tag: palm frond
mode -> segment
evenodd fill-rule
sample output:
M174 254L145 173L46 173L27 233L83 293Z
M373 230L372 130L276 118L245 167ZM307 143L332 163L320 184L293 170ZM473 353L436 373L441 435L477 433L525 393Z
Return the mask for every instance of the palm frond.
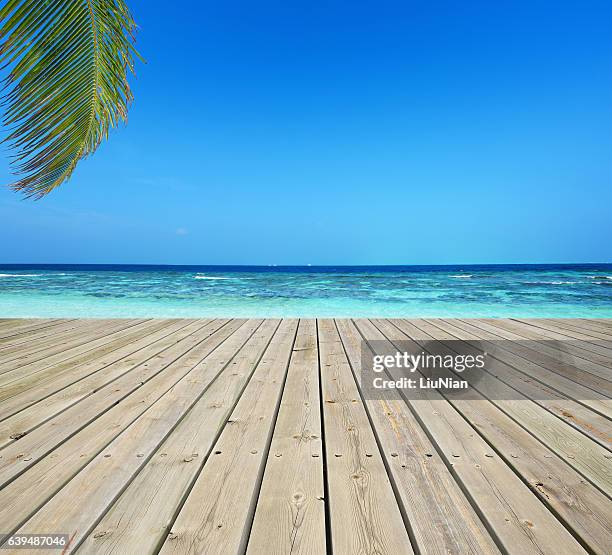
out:
M11 187L29 196L40 198L61 184L71 176L79 160L93 153L112 127L127 119L128 106L133 98L127 79L127 70L134 71L134 56L138 56L133 46L134 21L124 0L8 0L0 10L0 64L10 71L5 83L3 102L5 109L4 124L11 129L6 140L14 152L12 159L13 168L20 177Z

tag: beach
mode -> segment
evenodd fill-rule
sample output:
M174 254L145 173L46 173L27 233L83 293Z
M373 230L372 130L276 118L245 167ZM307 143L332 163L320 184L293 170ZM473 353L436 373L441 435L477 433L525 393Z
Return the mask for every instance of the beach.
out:
M347 266L327 267L305 266L173 266L88 265L0 265L0 317L45 318L166 318L249 317L271 318L362 317L415 318L422 317L490 317L597 318L612 317L612 264L561 265L371 266Z

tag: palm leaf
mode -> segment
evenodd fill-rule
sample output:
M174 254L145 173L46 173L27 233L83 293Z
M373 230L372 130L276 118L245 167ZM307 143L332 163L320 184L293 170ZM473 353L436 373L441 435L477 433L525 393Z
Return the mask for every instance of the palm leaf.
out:
M133 71L135 51L133 45L134 22L124 0L8 0L0 10L0 64L9 69L3 99L5 109L4 124L11 128L6 140L15 153L12 158L13 169L21 178L10 187L40 199L71 176L79 160L93 153L112 128L127 118L128 106L133 98L127 79L127 70Z

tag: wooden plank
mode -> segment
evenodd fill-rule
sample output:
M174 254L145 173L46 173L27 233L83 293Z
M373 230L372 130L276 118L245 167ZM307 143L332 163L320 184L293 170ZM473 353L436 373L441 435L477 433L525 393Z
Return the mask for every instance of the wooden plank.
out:
M168 349L143 366L134 378L141 380L141 385L114 405L106 406L104 411L93 422L77 431L71 430L72 434L50 451L35 464L22 473L14 473L11 479L2 481L7 483L2 494L10 502L0 505L0 519L7 533L16 530L40 507L86 466L107 446L161 398L199 362L204 359L237 330L248 324L241 320L211 322L204 326L199 322L200 329L194 336L188 336L175 346ZM24 464L29 464L29 453L25 450L20 458ZM25 439L42 429L44 425L24 438Z
M26 347L10 347L4 354L0 352L0 374L5 374L9 371L31 362L37 361L96 339L115 330L138 324L140 320L79 320L77 327L70 323L63 324L64 330L59 330L57 334L40 342L36 341Z
M603 364L607 366L612 365L611 356L612 358L612 348L605 342L579 332L570 330L564 327L559 326L547 320L536 319L516 320L524 324L527 324L543 332L550 337L566 341L570 340L584 350L604 356Z
M126 355L138 350L130 348L134 344L142 346L142 339L136 339L142 336L156 335L155 329L170 324L173 329L172 321L162 320L141 324L124 330L113 336L111 340L77 357L66 360L44 368L30 367L21 377L17 377L7 384L0 386L0 421L1 421L37 402L42 401L52 394L115 362L119 362ZM195 322L195 320L181 320L176 322L179 329ZM131 359L126 359L125 364L129 363ZM200 321L201 326L206 322Z
M256 555L262 553L285 554L326 554L326 542L323 467L321 433L317 332L315 320L301 320L289 366L287 378L273 435L248 545L247 552Z
M609 499L585 480L571 467L527 432L494 405L481 396L470 394L469 399L462 399L460 395L449 396L448 400L489 444L507 465L511 467L540 499L591 552L606 554L612 539L612 521L610 517L612 505ZM409 337L414 338L417 342L410 342L412 351L418 354L431 338L410 324L402 323L403 332L388 321L375 320L375 324L386 337L404 346ZM436 349L436 352L448 353L449 351Z
M499 551L477 514L437 452L405 401L388 390L381 393L381 399L364 401L377 436L386 465L419 552L424 553L456 553L471 554L494 553ZM351 320L336 320L337 326L357 383L361 365L362 348L373 354Z
M62 338L71 334L74 334L75 330L82 330L84 325L82 320L69 320L52 327L47 327L24 334L7 338L0 343L0 362L4 362L31 352L38 351L48 345L52 345Z
M196 363L206 356L226 337L224 327L225 321L216 321L206 325L196 323L192 330L193 334L186 337L173 347L156 356L151 363L145 363L137 374L132 372L91 395L83 406L76 405L67 409L56 418L42 425L0 451L0 485L5 484L29 468L63 442L95 420L102 414L112 408L135 391L142 388L145 382L149 381L163 371L162 377L154 382L157 386L162 379L166 382L167 387L158 392L160 396L182 376L179 371L168 376L168 369L183 365L189 366L192 360Z
M585 329L591 329L608 335L610 340L612 340L612 318L606 320L581 318L583 319L571 319L570 322Z
M279 324L278 320L267 320L248 340L239 351L237 332L214 354L218 356L222 348L231 365L219 375L176 428L163 443L97 525L89 534L78 550L83 553L138 553L155 552L165 537L194 481L208 457L214 442L267 347ZM238 351L233 358L230 353L232 349Z
M589 337L597 343L601 342L606 343L612 342L612 334L606 331L601 330L595 327L581 323L573 319L538 319L536 322L542 321L566 330L572 334L577 332L581 336ZM606 346L610 349L610 344Z
M554 451L530 422L530 408L524 422L484 397L473 400L427 396L413 401L363 401L359 395L360 334L376 339L392 331L405 338L399 327L431 340L431 335L409 323L383 320L331 323L336 338L321 348L334 363L317 371L316 356L296 343L288 358L288 369L274 403L266 403L267 425L255 426L258 436L224 423L242 393L259 379L254 359L264 351L258 330L238 352L237 335L256 322L142 321L87 350L76 348L72 356L49 363L44 358L14 371L10 396L1 400L7 389L0 386L0 415L8 402L18 413L6 421L31 432L2 449L5 427L0 421L0 470L7 452L15 458L0 475L2 531L37 531L43 524L78 529L75 546L86 552L152 552L173 547L174 533L165 538L194 484L217 464L213 479L218 491L204 486L191 503L209 503L210 520L194 518L192 552L322 552L333 547L338 554L360 548L388 552L379 539L381 526L404 535L418 553L465 553L522 552L609 553L612 542L611 500L580 473L573 462ZM590 385L597 403L611 380L582 371L583 366L610 377L610 358L579 346L590 342L571 339L561 331L608 333L599 322L551 321L557 332L511 320L512 328L470 321L436 320L429 324L461 341L462 349L526 329L534 336L569 343L582 358L554 365L552 351L500 347L493 355L528 380L518 388L528 397L542 385L554 388L562 397L581 402L577 415L600 431L610 424L591 416L608 414L609 406L597 406L579 398ZM324 394L341 390L352 419L357 404L366 424L350 431L344 405L319 407L318 386L309 392L317 397L313 414L320 419L324 457L312 457L319 438L304 443L298 436L307 392L292 385L306 383L320 382ZM361 473L360 461L349 469L346 452L331 446L336 428L353 442L353 451L373 447L365 464L377 457L383 487L376 490L377 501L371 504L372 472ZM26 330L2 343L13 356L54 349L50 332L35 322L29 342ZM352 509L338 513L339 500L367 498L359 507L367 537L344 541L342 535L352 533ZM325 463L325 495L305 494L309 472ZM214 442L225 436L227 450L236 448L239 471L225 460L215 464ZM395 525L379 524L388 513L369 513L388 492ZM344 386L336 383L339 374L353 387L355 404ZM312 528L300 518L311 518L315 509L318 523ZM553 417L564 429L576 433L561 417ZM67 319L55 322L69 336ZM245 450L255 436L257 454ZM254 394L248 407L264 403ZM208 529L200 541L196 525ZM310 322L300 322L299 337ZM604 341L592 338L597 348Z
M28 388L50 373L57 374L66 368L73 367L93 358L102 350L107 350L121 337L143 326L145 321L127 326L121 326L108 330L108 334L104 334L68 351L60 352L55 355L25 364L9 371L0 377L0 400L8 398L24 389L23 384L28 383Z
M142 364L177 341L182 336L173 334L193 322L181 320L173 323L169 321L159 321L156 326L139 331L140 338L133 335L125 338L126 346L111 353L112 357L96 359L73 369L56 378L52 375L46 387L37 383L31 388L3 403L3 414L12 414L0 423L0 448L16 440L69 407L81 401L118 378Z
M124 330L113 336L112 341L88 352L77 359L62 362L33 373L26 373L21 378L17 378L8 384L0 386L0 421L5 419L35 403L43 401L49 396L90 375L136 351L148 337L158 338L158 330L169 329L179 329L195 321L181 320L177 321L165 320L152 320ZM151 339L150 344L157 339ZM132 350L132 344L137 346Z
M16 320L9 326L5 326L0 329L0 346L17 338L25 337L29 334L48 329L51 329L56 326L60 325L69 320L49 319L45 320Z
M577 318L573 321L577 322L586 327L590 327L612 335L612 318Z
M535 318L529 318L528 323L533 326L541 327L546 330L550 329L556 333L562 334L574 339L578 339L587 343L591 343L596 344L609 341L608 337L602 336L598 333L578 324L572 319ZM526 320L520 319L523 323Z
M50 351L44 351L31 354L2 365L0 372L0 387L28 375L34 373L58 363L70 360L74 362L75 358L113 340L115 334L123 330L139 324L140 320L131 320L129 321L122 321L110 324L101 324L82 337L78 344L59 345Z
M584 344L576 340L572 340L566 336L537 327L530 325L529 321L521 322L512 320L500 319L501 320L488 319L487 322L491 325L510 331L528 340L532 340L538 342L551 342L558 341L562 342L563 350L577 359L572 364L580 364L581 369L584 369L580 359L590 361L596 365L592 368L587 368L588 372L592 373L604 379L611 380L610 371L610 356L608 353L604 354L598 354L583 347Z
M526 374L536 377L536 373L541 375L546 384L554 386L566 392L568 396L574 396L578 399L589 399L608 402L612 395L612 382L598 377L585 370L591 365L598 366L585 360L584 364L572 365L573 357L564 352L562 344L558 350L551 346L540 346L539 342L527 341L512 333L480 321L470 320L444 319L446 323L472 334L476 337L486 340L488 346L496 349L496 356L507 362L519 370L530 369ZM606 372L612 377L612 370L599 366L598 370ZM547 371L543 373L535 367L543 368Z
M65 319L16 319L4 324L0 328L0 340L4 340L18 335L28 333L44 327L54 326L66 321Z
M505 329L491 324L491 320L469 319L467 320L452 320L458 324L462 322L470 325L497 336L500 341L500 347L515 353L568 379L602 395L608 398L612 397L612 381L609 381L589 372L591 366L595 367L595 372L603 372L612 375L612 371L604 367L583 359L573 359L570 365L567 359L571 356L564 352L561 353L547 342L529 340Z
M283 320L254 374L232 413L228 424L223 430L177 517L168 536L159 553L242 553L246 546L264 465L294 343L298 322L294 320Z
M562 377L524 358L498 348L499 341L490 341L491 335L464 323L450 320L434 320L432 323L479 352L486 351L490 358L486 368L489 373L547 410L568 424L608 449L612 446L612 401L604 396L592 391Z
M517 390L507 385L488 371L479 374L479 381L471 386L492 402L577 470L587 479L607 495L612 495L612 475L608 458L609 451L553 415ZM451 341L450 348L458 354L477 354L479 351L457 340L455 336L426 320L416 320L411 322L415 326L431 336L434 340L446 342ZM488 360L486 371L496 366L495 361ZM510 367L504 367L504 374L511 373Z
M408 533L372 429L362 402L337 330L332 320L318 320L324 426L324 441L326 456L327 479L332 551L336 553L387 553L392 554L413 552Z
M473 507L479 514L503 551L514 553L551 553L557 551L559 546L563 545L564 553L584 553L582 548L565 528L532 493L520 479L491 448L477 432L436 389L414 389L414 398L406 399L419 420L426 429L438 452L472 502ZM379 354L388 354L396 350L390 346L384 347L385 336L367 320L356 320L356 325L366 340L377 341L374 350ZM423 349L419 345L417 353Z
M29 534L36 529L48 534L53 530L66 530L72 540L73 549L77 547L95 525L111 504L129 484L162 443L188 413L200 400L206 405L215 401L204 394L212 382L223 372L232 372L228 368L235 354L261 325L262 320L255 320L238 330L207 357L189 368L183 377L124 432L109 445L85 468L19 529L19 533ZM199 452L192 452L188 458L197 459ZM78 504L70 502L77 498L81 500ZM158 484L151 484L155 489Z
M0 364L0 383L5 384L11 383L23 375L28 375L28 369L33 367L37 362L39 366L44 364L46 358L45 353L50 357L65 350L72 349L81 345L103 338L108 334L113 339L138 328L143 329L147 326L154 325L163 320L116 320L103 323L99 321L91 327L77 323L73 324L74 328L64 330L66 334L74 334L79 337L73 342L64 342L64 334L59 333L48 341L55 342L53 352L37 349L38 341L34 338L27 341L28 348L19 345L9 348L16 350L10 356L15 357L10 360L5 361ZM61 344L65 349L58 349Z

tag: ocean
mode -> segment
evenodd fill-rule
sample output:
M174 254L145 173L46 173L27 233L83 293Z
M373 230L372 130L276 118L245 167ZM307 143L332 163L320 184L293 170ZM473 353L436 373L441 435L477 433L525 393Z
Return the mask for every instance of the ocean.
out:
M0 265L0 318L28 317L58 318L89 317L107 318L127 317L404 317L612 317L612 264L555 265L374 266L303 267L291 266L153 266L131 265Z

